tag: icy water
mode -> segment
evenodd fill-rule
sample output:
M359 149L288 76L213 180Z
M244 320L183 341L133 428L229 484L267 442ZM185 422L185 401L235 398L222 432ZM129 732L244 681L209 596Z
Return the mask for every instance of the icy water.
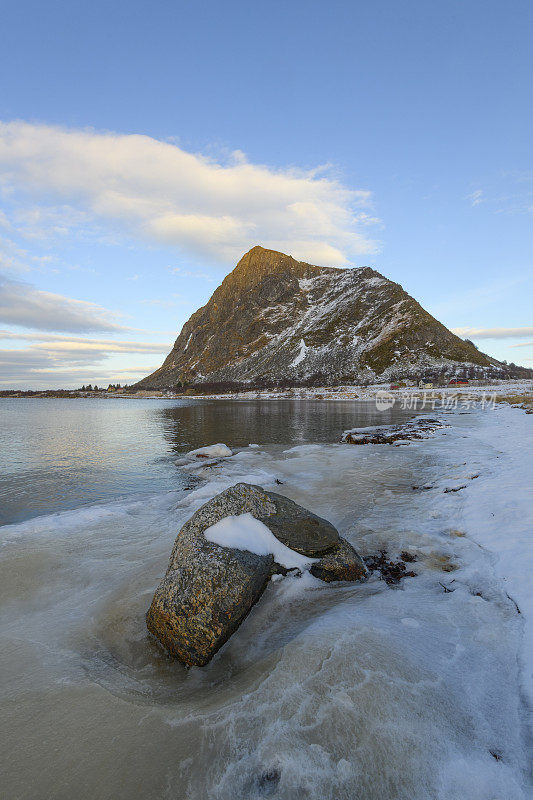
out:
M330 800L525 800L532 795L527 776L526 736L517 662L521 623L515 607L494 578L489 555L459 529L461 494L414 490L413 486L465 479L485 468L495 453L475 438L476 414L446 415L449 426L430 440L405 447L336 444L343 429L388 420L370 407L351 403L283 402L70 401L16 401L2 415L4 469L2 495L7 523L0 531L0 657L2 673L0 747L4 761L0 795L11 800L260 800L264 798ZM415 556L417 577L390 588L376 577L364 584L324 584L308 576L272 583L237 633L207 667L188 670L168 659L147 636L143 618L180 525L209 497L241 479L278 490L328 519L365 555L386 548L392 555L408 549ZM185 449L224 440L236 454L215 466L185 470L174 463Z
M112 498L182 488L191 481L174 467L175 456L204 444L227 440L234 447L243 447L251 443L291 445L312 442L336 442L345 428L391 422L408 417L399 409L386 412L377 411L374 403L337 402L328 404L327 414L324 404L316 401L238 401L92 399L65 400L24 398L20 399L0 399L0 525Z

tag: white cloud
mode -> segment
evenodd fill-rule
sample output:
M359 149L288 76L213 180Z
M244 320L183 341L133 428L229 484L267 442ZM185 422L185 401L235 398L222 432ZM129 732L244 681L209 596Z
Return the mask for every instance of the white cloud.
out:
M77 358L60 360L53 354L30 348L25 349L0 349L0 385L4 388L75 388L84 383L105 385L109 382L131 383L157 368L158 364L148 364L144 366L121 367L116 369L93 362L94 354L84 357L80 354Z
M485 338L496 339L516 338L529 337L533 335L533 327L511 328L494 328L482 329L463 327L451 329L453 333L464 338L475 339L481 339ZM512 346L525 346L523 345L509 345Z
M367 236L366 229L378 220L360 210L370 204L370 192L348 189L324 170L275 169L247 162L240 152L228 163L220 163L201 155L187 152L175 144L140 135L121 135L83 130L70 130L20 122L0 124L0 170L3 182L15 189L25 189L47 203L51 197L82 213L88 212L96 218L121 223L128 232L156 242L172 245L231 264L253 245L258 244L290 253L299 258L340 267L352 257L376 252L376 243ZM34 213L28 222L41 233L44 220ZM61 221L54 218L54 226L61 230Z
M11 221L11 229L29 239L43 240L68 235L75 230L78 235L90 221L86 212L83 212L68 205L54 206L41 205L21 208L14 212Z
M166 353L171 347L170 343L159 343L87 338L44 333L26 333L0 330L0 340L30 341L36 343L34 347L53 352L97 351L101 352L136 353Z
M18 273L30 271L26 263L29 258L28 252L20 247L10 238L0 235L0 269L3 270Z
M43 291L24 281L14 280L0 274L0 323L41 330L81 332L100 331L118 331L127 329L115 323L110 312L101 306L94 303L77 300L61 295Z
M170 349L170 343L159 343L72 337L55 334L23 333L11 331L0 331L0 339L15 343L31 342L30 346L0 349L0 385L11 388L75 386L82 382L100 383L106 380L133 380L150 373L156 367L150 363L156 353L161 359ZM124 354L137 354L143 363L127 368L120 361ZM143 361L143 357L149 357L148 361Z
M476 206L480 204L484 201L484 195L483 190L479 189L471 193L467 197L470 201L472 206Z

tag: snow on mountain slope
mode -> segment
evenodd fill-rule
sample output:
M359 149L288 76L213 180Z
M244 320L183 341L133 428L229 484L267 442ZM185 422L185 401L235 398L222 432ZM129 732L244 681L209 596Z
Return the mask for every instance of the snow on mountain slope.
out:
M194 313L184 326L163 366L138 384L140 388L162 389L188 383L285 381L292 384L316 380L326 383L372 380L428 369L453 368L458 365L489 369L498 363L452 333L427 312L398 285L368 267L343 269L313 266L272 250L254 246L216 290L207 304Z

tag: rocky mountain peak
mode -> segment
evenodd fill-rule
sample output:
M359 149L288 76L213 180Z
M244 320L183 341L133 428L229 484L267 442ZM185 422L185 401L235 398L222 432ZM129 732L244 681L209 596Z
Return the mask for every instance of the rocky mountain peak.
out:
M162 389L187 384L220 383L271 384L276 381L295 385L312 382L331 384L383 380L432 371L453 372L458 368L474 368L481 372L498 366L498 362L478 351L474 345L456 336L427 312L398 285L369 267L339 269L308 264L283 253L257 246L246 253L213 294L207 304L194 313L184 326L162 367L136 385L141 388Z
M291 276L295 278L313 274L319 274L323 270L330 270L331 268L318 267L298 261L289 255L257 245L250 249L240 260L234 269L225 279L222 285L241 288L256 285L265 279L277 275Z

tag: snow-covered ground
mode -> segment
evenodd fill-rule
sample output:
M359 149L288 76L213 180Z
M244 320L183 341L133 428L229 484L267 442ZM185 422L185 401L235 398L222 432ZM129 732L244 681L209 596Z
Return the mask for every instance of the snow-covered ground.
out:
M486 446L490 453L477 478L468 480L468 490L458 496L458 511L469 537L488 552L495 571L505 592L516 604L523 619L524 638L521 657L523 682L530 706L533 710L533 419L517 409L498 408L496 412L478 415L475 439ZM465 459L469 456L467 440L464 443Z
M281 390L244 391L232 393L188 396L188 399L234 399L239 400L262 399L291 399L295 398L329 400L356 400L365 401L372 400L384 392L388 393L399 405L413 397L419 398L418 408L425 401L427 409L433 404L438 408L441 403L441 398L445 398L448 402L457 395L458 403L465 402L471 395L473 402L482 402L484 397L490 403L494 396L500 398L524 394L533 397L533 379L521 380L494 381L484 384L469 384L465 386L454 386L436 387L430 390L419 389L415 387L408 387L390 390L391 383L378 384L367 386L351 386L300 388L289 388Z
M3 780L6 797L27 800L43 797L109 800L166 800L260 798L327 800L528 800L532 795L531 768L533 669L532 416L505 404L494 409L445 409L437 415L447 424L430 437L394 447L388 444L351 445L339 443L237 448L227 441L234 455L223 458L183 458L193 489L103 503L2 528L0 647L7 682L0 701L8 723L1 747L9 768ZM416 576L390 587L375 574L363 584L325 584L308 575L272 581L241 627L206 668L186 670L165 658L146 637L144 614L164 570L178 528L205 501L237 481L247 481L284 494L331 521L363 556L385 550L393 557L408 551Z

